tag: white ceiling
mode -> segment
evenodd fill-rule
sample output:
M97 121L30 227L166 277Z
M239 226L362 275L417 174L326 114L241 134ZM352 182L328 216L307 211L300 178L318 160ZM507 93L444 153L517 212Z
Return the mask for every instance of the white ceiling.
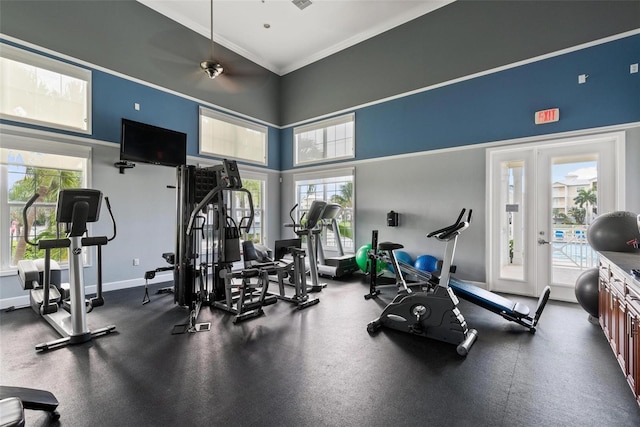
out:
M281 76L448 4L455 0L311 0L312 4L301 10L290 0L213 0L213 37L216 42L271 71ZM137 0L141 3L208 38L211 34L211 23L210 0Z

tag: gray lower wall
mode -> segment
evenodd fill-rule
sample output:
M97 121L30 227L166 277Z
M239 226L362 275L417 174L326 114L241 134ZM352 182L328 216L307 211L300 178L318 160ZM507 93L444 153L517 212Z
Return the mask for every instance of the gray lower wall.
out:
M113 165L119 158L119 147L98 145L92 148L92 187L101 190L104 196L109 197L117 225L117 237L103 249L103 281L106 290L143 285L145 271L168 265L160 255L164 252L173 252L175 247L176 209L176 191L166 187L176 184L176 173L174 168L137 163L135 168L126 170L122 175ZM267 175L269 200L267 204L268 218L266 233L270 241L278 239L280 231L279 172L264 171ZM23 291L16 274L1 277L0 296L0 308L28 304L28 291ZM91 226L91 235L112 235L111 224L106 206L103 202L99 221ZM96 262L84 271L85 285L90 287L96 283ZM159 273L155 281L172 279L168 273ZM133 265L133 258L139 258L139 266ZM64 269L63 280L68 281L68 274Z
M371 242L371 230L379 229L379 241L391 241L403 244L406 251L414 257L428 253L441 259L446 244L426 237L427 233L452 223L462 208L473 209L472 226L460 236L456 252L455 263L459 268L457 276L462 279L481 282L486 282L485 254L486 228L486 147L464 147L455 151L425 153L405 157L382 159L356 163L355 170L356 248ZM625 179L626 210L640 214L640 169L637 164L640 159L640 127L626 131ZM284 173L283 177L282 208L284 217L294 203L293 173ZM386 213L392 210L400 213L400 226L395 228L386 227ZM291 234L290 229L282 228L282 232Z
M485 181L486 149L481 147L466 147L458 150L360 162L355 165L356 248L370 242L372 229L379 229L379 240L400 242L413 257L424 254L442 257L445 244L426 237L427 232L451 224L462 207L474 210L472 225L459 239L455 262L459 269L458 277L483 283L486 279L485 260L486 218L485 203L486 185ZM121 175L112 164L120 157L117 146L94 146L92 156L93 186L110 198L117 224L118 236L104 248L103 278L106 290L142 285L145 271L166 265L160 254L174 250L175 230L175 190L166 187L175 184L175 171L171 168L141 164ZM289 221L288 213L294 202L293 173L265 172L268 176L267 227L267 244L271 247L276 239L293 237L291 229L283 226ZM640 127L626 131L626 209L640 214ZM21 289L16 275L3 276L0 288L0 308L27 303L27 292ZM111 235L111 225L104 205L100 221L92 226L92 235ZM392 228L386 226L386 214L390 209L400 213L400 227ZM96 263L84 271L87 286L95 285ZM140 266L133 266L133 258L139 258Z
M356 236L356 248L368 243L371 239L371 230L378 229L380 242L389 241L403 244L406 251L414 258L420 255L429 254L441 259L446 244L426 237L429 232L452 224L462 208L473 209L472 225L459 239L455 262L460 267L460 278L471 280L485 281L485 259L484 255L485 231L485 148L470 148L466 149L366 163L356 166L356 207L357 213ZM391 209L400 214L400 227L390 227L386 226L386 215Z

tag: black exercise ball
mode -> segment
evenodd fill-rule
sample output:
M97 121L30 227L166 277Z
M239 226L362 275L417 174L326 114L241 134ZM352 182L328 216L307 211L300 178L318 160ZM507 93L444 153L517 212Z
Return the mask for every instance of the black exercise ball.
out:
M637 215L630 212L618 211L599 216L592 222L587 231L587 239L591 247L597 251L632 252L637 251L632 244L627 243L636 239L640 240L640 231L639 229Z
M598 288L599 274L598 268L592 268L587 270L586 270L577 278L575 286L575 295L579 304L581 305L583 309L593 317L598 319L599 313L599 292Z

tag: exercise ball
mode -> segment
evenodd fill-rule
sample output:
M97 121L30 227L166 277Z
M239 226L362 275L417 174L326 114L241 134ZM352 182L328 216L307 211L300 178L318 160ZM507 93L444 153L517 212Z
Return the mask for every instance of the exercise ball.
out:
M422 255L418 257L414 263L414 267L419 270L427 272L433 272L437 270L437 266L438 260L434 256L428 255Z
M599 272L598 268L593 268L585 270L577 279L575 286L575 295L578 302L587 313L594 318L598 318L599 314L599 291L598 287L599 277Z
M361 271L368 273L369 271L369 263L370 261L368 257L368 253L371 249L371 244L367 244L360 247L356 253L356 262ZM379 261L376 264L376 272L378 273L385 268L385 264Z
M637 215L630 212L618 211L599 216L592 222L587 231L587 239L590 245L595 251L632 252L637 251L632 244L627 243L636 239L640 240L640 231L639 229Z
M400 262L411 265L413 264L413 260L410 254L404 251L398 250L394 250L393 252L398 262ZM390 264L389 263L388 268L391 272L395 273L394 267Z
M356 254L356 262L361 271L366 272L367 272L368 252L371 248L371 244L361 246L357 251Z

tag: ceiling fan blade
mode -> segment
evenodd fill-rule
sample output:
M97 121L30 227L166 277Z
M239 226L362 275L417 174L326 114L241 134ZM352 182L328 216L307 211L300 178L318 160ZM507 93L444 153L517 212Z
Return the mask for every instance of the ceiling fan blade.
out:
M210 48L209 41L198 34L185 28L185 29L165 31L160 32L155 35L149 40L150 52L153 56L164 58L168 56L175 58L179 58L198 64L209 57L210 53Z
M157 72L170 77L185 80L197 87L211 91L230 93L239 93L246 92L265 84L268 79L272 77L272 73L243 57L222 46L215 45L215 58L211 58L211 41L186 28L159 32L151 38L148 42L150 56ZM200 65L204 61L210 60L220 63L224 69L222 73L213 79L210 79Z

